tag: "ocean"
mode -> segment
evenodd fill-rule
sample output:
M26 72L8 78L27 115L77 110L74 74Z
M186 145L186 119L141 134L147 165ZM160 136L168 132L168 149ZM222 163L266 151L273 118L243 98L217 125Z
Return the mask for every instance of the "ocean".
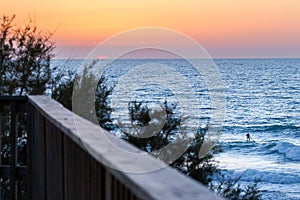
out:
M221 169L227 174L231 176L241 176L241 180L247 183L253 182L256 178L260 180L259 187L262 191L263 199L300 199L300 59L236 59L230 60L224 59L214 60L219 69L226 89L227 105L226 113L226 118L221 136L219 140L224 152L216 156L217 160ZM251 142L246 142L246 133L251 134Z
M300 199L300 59L214 59L225 89L226 103L226 116L218 143L222 148L223 152L216 154L215 158L219 167L225 175L232 177L241 177L242 184L251 184L259 178L259 188L262 192L262 199L276 199L291 200ZM127 73L130 68L147 62L171 65L185 77L192 80L192 86L199 101L197 105L202 113L198 119L201 124L209 124L211 112L209 95L202 77L198 75L192 67L179 60L119 60L115 65L106 71L112 79L112 82L117 83L119 77ZM149 98L149 93L154 91L154 95L163 94L165 99L168 95L174 99L174 94L165 95L165 93L172 93L172 91L163 88L157 89L147 87L136 95L140 98ZM71 60L68 65L77 70L83 60ZM64 65L65 61L60 60L53 60L52 66ZM250 142L246 141L246 133L250 134ZM122 116L127 115L124 113L116 116Z

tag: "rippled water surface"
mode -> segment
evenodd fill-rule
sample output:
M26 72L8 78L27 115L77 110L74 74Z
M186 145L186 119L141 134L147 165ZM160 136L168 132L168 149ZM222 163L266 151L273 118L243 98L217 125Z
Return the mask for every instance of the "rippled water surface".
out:
M217 156L220 165L224 172L233 176L242 176L242 180L246 182L250 182L257 178L261 180L260 187L263 191L263 199L300 199L300 59L243 59L239 60L215 60L223 77L223 81L226 87L227 105L227 115L220 142L225 151ZM250 133L252 141L247 144L245 134Z

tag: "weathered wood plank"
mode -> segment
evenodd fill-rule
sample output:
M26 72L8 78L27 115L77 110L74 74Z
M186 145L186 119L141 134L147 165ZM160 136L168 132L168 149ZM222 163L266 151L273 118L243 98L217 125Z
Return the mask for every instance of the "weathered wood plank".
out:
M31 165L32 169L31 168L32 174L31 172L32 188L32 199L35 200L41 200L46 199L46 169L47 167L45 161L46 154L45 149L45 120L43 116L37 111L39 110L34 109L33 116L34 123L32 133L32 144L31 142L32 150L32 161Z
M0 112L10 112L11 108L11 102L15 102L15 104L14 108L16 111L17 112L25 112L27 111L27 107L26 105L27 101L27 97L25 96L0 96Z
M0 168L0 177L5 178L10 178L11 170L11 166L9 165L1 165ZM17 166L16 169L16 177L20 178L22 177L26 177L28 172L26 171L28 170L27 166Z
M99 198L104 200L105 198L106 192L105 188L106 190L106 182L105 171L106 171L103 165L100 165L99 161L98 163L97 161L98 165L98 169L100 174L101 182L100 188L101 192L101 198Z
M75 160L75 143L70 140L67 136L64 136L64 167L65 191L65 199L68 200L72 200L77 198L76 193L75 193L77 188L76 187L76 180L77 176L75 173L76 169Z
M33 156L32 149L32 135L34 128L34 122L33 124L34 116L34 107L30 104L27 101L27 115L28 113L27 120L27 162L28 166L27 173L28 171L27 180L27 189L28 195L27 193L28 199L33 199L32 194L33 183L32 178L33 177L32 164L33 159L32 156Z
M45 142L46 156L46 165L48 166L46 169L46 183L47 199L63 199L63 159L62 142L62 138L63 134L60 133L59 129L53 126L50 122L46 121L46 132L45 130L46 138Z
M3 114L0 110L0 150L2 150L2 130L3 118ZM2 195L1 193L2 189L2 185L0 182L0 198ZM2 164L2 156L0 156L0 167ZM0 175L0 177L4 178L4 176L1 172Z
M107 171L105 171L105 200L111 200L113 195L112 192L112 178L111 174Z
M77 170L75 174L73 175L77 176L77 191L80 191L77 194L80 200L83 199L87 198L88 193L87 188L87 182L85 178L87 174L86 175L86 170L85 170L87 165L85 157L85 154L81 148L80 149L77 145L75 146L76 150L76 154L75 152L76 158L76 166Z
M98 185L99 185L98 181L98 177L99 177L98 171L96 167L96 163L94 159L90 158L89 159L89 165L86 167L88 167L90 171L88 179L89 179L90 186L89 191L90 195L90 199L99 199L98 195L97 186Z
M17 137L18 139L17 126L18 118L16 110L16 103L15 101L11 101L10 108L10 143L11 147L10 156L10 199L13 200L17 199L18 197L18 190L17 188L18 184L16 175L17 167Z

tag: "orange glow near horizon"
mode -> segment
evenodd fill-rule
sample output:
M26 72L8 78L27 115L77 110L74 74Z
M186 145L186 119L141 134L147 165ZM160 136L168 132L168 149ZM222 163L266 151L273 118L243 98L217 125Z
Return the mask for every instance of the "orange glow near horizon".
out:
M195 0L179 1L155 0L149 1L127 0L113 0L109 1L99 0L66 0L62 1L54 0L40 0L2 1L0 11L1 15L9 15L16 14L16 24L25 24L29 17L35 20L39 28L43 30L55 31L54 38L56 45L61 57L68 56L69 51L76 52L76 57L84 57L86 53L83 49L87 51L107 38L117 33L131 29L145 27L162 27L176 30L193 38L206 48L213 57L300 57L300 42L299 38L300 32L300 0L266 0L262 1L256 0L247 0L243 1L233 0Z

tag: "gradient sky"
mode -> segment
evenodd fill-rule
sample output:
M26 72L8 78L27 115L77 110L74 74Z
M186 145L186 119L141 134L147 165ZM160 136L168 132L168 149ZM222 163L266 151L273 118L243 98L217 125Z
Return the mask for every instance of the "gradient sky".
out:
M90 50L102 41L111 36L130 29L145 27L163 27L176 30L190 36L202 45L212 57L240 57L244 58L259 57L300 57L300 0L294 0L184 0L178 0L174 1L164 0L89 0L85 1L81 0L1 0L0 14L10 15L17 14L16 24L25 24L30 16L35 21L39 28L44 30L55 31L54 38L56 45L57 58L84 58Z

